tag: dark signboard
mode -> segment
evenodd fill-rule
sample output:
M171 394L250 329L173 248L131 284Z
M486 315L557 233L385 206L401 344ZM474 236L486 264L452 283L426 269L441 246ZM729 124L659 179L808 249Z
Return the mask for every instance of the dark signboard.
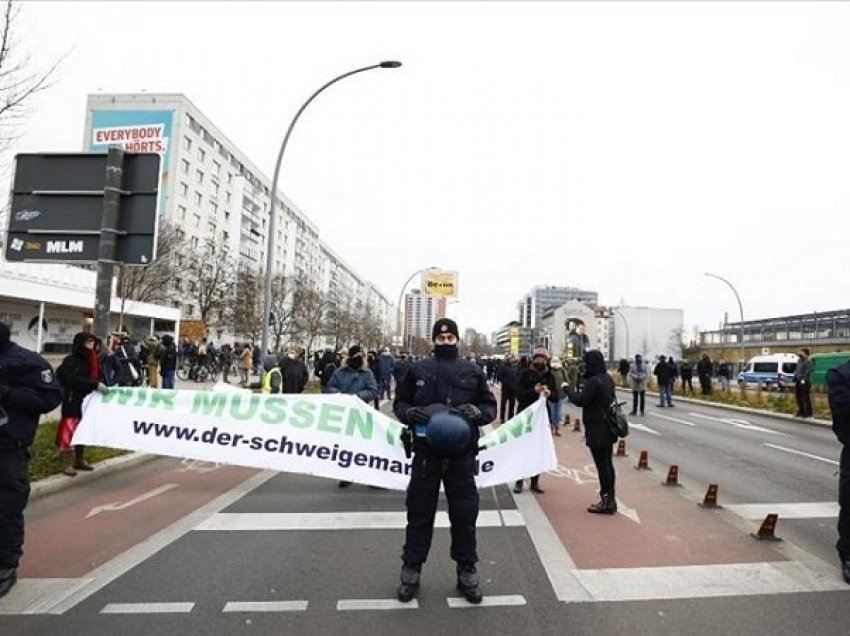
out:
M98 242L103 214L106 153L49 154L17 154L6 246L6 260L14 261L95 262L98 256ZM160 158L157 154L124 154L120 210L118 216L116 244L116 261L123 264L148 265L155 257Z

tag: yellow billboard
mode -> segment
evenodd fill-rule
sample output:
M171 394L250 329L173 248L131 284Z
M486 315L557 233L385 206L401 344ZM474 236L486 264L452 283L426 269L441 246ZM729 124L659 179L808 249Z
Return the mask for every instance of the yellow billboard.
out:
M457 285L457 271L435 270L427 270L422 273L421 284L421 293L433 296L450 297L456 297L458 292Z

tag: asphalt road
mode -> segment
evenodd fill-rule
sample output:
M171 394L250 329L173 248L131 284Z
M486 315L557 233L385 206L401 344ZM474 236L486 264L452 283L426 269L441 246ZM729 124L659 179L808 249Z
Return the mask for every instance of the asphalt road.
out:
M438 526L417 603L402 607L394 601L403 537L404 493L356 486L343 490L330 480L161 458L121 473L34 501L27 515L30 526L20 588L0 603L0 633L18 635L169 634L430 634L459 632L470 634L793 634L844 635L850 632L850 586L844 586L834 565L834 517L825 516L835 499L837 446L828 428L682 403L670 410L649 406L645 418L636 418L628 444L629 458L617 458L619 492L644 521L639 523L623 515L603 518L583 513L584 499L594 491L592 480L582 486L557 474L543 476L546 496L513 495L506 486L482 490L478 535L486 604L475 608L457 598L447 527ZM827 584L807 593L769 593L756 578L745 593L712 597L712 589L702 589L699 597L668 598L670 584L648 570L617 561L617 548L634 534L649 552L675 544L686 555L705 548L710 527L722 527L737 551L771 555L770 560L822 561ZM632 577L647 600L559 601L557 545L544 545L547 535L566 545L575 564L610 557L605 576ZM785 503L777 532L786 541L769 545L746 538L746 530L758 528L751 509L736 506ZM565 431L556 444L562 463L588 464L580 434ZM723 511L695 512L708 483L719 483ZM669 489L659 485L669 464L678 463L683 488ZM631 471L639 449L649 450L652 471ZM694 520L682 534L665 517ZM579 566L579 575L593 576L592 566ZM544 534L550 522L560 534Z

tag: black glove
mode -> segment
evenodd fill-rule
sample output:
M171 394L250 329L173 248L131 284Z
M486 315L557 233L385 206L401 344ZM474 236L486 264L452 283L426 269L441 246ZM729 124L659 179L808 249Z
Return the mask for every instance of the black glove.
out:
M470 423L475 423L478 421L482 414L481 410L476 406L472 404L462 404L454 409L465 419Z
M409 425L421 423L426 423L430 418L430 414L426 408L422 407L412 407L407 409L405 416Z
M413 438L412 433L409 427L404 427L400 434L400 439L404 448L405 452L406 458L411 458L413 449Z

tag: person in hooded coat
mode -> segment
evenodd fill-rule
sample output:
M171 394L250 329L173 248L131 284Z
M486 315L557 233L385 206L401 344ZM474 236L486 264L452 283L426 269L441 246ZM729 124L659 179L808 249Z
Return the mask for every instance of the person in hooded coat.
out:
M599 478L600 488L600 501L589 506L587 510L592 513L613 514L617 512L615 493L615 472L613 462L613 445L618 439L611 431L607 419L607 409L615 398L615 387L613 381L607 372L603 355L599 350L590 350L584 354L583 359L585 366L585 381L581 391L576 391L567 385L566 393L569 400L577 406L582 407L582 417L585 427L585 439L593 458Z
M81 332L75 335L72 342L72 353L64 358L56 372L57 379L65 391L61 411L61 422L57 430L56 443L63 460L63 473L68 476L76 476L77 470L90 471L94 468L85 460L85 447L81 445L70 446L70 439L82 415L82 402L86 396L96 390L106 392L107 388L103 381L103 376L97 350L98 339L92 334Z

